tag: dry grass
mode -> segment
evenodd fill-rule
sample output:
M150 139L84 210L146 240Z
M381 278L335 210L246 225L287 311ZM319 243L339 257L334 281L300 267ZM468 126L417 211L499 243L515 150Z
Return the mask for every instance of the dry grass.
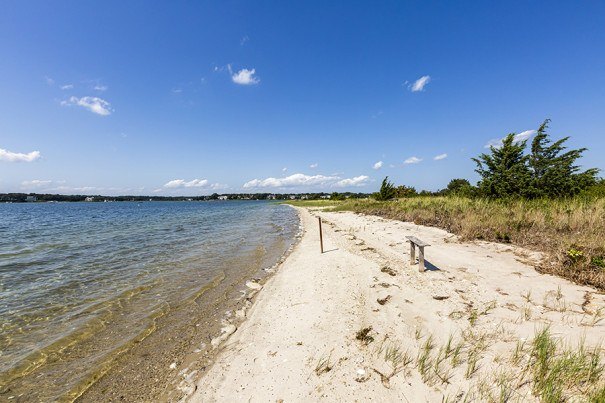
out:
M369 199L348 200L333 206L332 211L352 211L405 221L411 221L421 225L440 227L460 236L464 240L483 240L510 243L545 253L548 257L537 269L544 272L561 276L580 284L591 285L601 290L605 290L605 199L528 200L505 201L452 197L417 197L385 202L379 202Z

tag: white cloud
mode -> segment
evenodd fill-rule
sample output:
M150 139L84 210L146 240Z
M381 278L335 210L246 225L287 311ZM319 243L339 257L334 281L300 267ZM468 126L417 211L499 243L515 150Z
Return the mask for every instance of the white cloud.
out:
M9 151L4 149L0 149L0 161L15 162L31 162L38 159L42 156L39 151L34 151L27 153L17 153Z
M286 172L288 169L289 168L286 167L282 168L282 172Z
M314 169L318 167L318 163L314 163L309 166L311 169Z
M343 179L339 181L334 184L335 187L359 186L363 186L367 184L370 177L363 175L348 179Z
M529 139L532 135L536 133L536 130L527 130L525 131L524 131L515 135L514 137L514 141L517 142L523 141Z
M72 84L67 84L62 86L61 85L61 90L69 90L74 88L74 85Z
M528 139L537 132L535 131L537 130L527 130L522 132L515 135L514 137L514 141L515 143L523 141ZM488 148L493 147L497 148L501 147L503 139L505 138L502 138L498 139L492 139L488 141L484 148Z
M80 106L94 113L102 116L106 116L111 114L113 110L109 102L97 97L92 97L88 96L79 98L72 96L67 100L60 103L64 106L68 106L75 105Z
M229 188L230 187L226 184L215 183L209 186L213 190L224 190Z
M364 186L370 178L366 176L360 176L349 179L344 179L338 176L312 175L306 175L301 173L297 173L283 178L278 178L254 179L245 183L242 188L288 188L308 186L332 186L336 187L355 186Z
M241 38L240 43L241 46L245 45L250 39L249 38L246 34L245 36Z
M242 187L247 188L252 188L259 187L257 188L272 187L293 187L300 186L323 185L336 182L342 178L335 176L313 175L306 175L301 173L297 173L283 178L267 178L263 180L255 179L245 183Z
M423 91L425 86L431 81L431 77L429 75L425 75L416 80L413 84L409 86L409 89L413 92L419 92Z
M23 181L21 184L22 187L27 188L37 188L42 187L48 185L49 185L53 182L50 180L32 180L30 181Z
M404 164L416 164L422 161L422 159L415 156L411 156L413 157L407 158L404 162Z
M164 188L169 188L173 189L178 188L204 187L208 184L208 180L204 179L194 179L188 182L182 179L176 179L168 182L164 185Z
M45 80L47 84L47 85L51 86L54 85L55 82L54 79L51 78L47 76L46 78L45 76Z
M443 153L438 155L433 158L435 160L442 160L447 158L448 156L448 154L447 153Z
M255 76L255 68L249 70L247 69L242 69L236 73L232 73L231 77L233 82L240 85L251 85L258 84L261 80ZM232 68L228 65L230 73Z
M373 165L373 169L376 170L381 169L383 165L383 161L379 161L377 162Z
M107 86L98 84L94 86L93 89L97 91L101 91L102 92L107 90L108 88Z

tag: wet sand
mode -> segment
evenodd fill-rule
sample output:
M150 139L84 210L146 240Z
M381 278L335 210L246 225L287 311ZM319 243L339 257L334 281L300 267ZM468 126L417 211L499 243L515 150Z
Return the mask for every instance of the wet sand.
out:
M205 371L214 358L217 352L213 345L224 333L224 327L227 322L236 326L244 320L246 311L252 304L258 290L294 248L294 243L274 266L262 270L250 264L251 270L232 273L220 280L220 285L208 287L201 295L185 304L171 309L170 313L157 319L153 331L144 339L134 345L114 360L106 373L99 373L97 379L91 379L90 385L83 385L83 393L75 399L82 402L99 401L109 402L118 401L146 402L151 401L177 401L193 392L195 388L194 379Z

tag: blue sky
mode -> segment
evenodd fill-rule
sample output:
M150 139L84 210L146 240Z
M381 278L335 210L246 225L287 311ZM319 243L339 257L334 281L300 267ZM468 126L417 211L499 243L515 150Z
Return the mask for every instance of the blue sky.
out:
M0 4L0 191L105 194L147 194L190 195L229 192L375 191L386 174L396 183L433 190L444 187L455 176L477 181L471 158L486 150L485 145L514 131L528 138L545 118L552 118L551 133L555 138L571 135L570 146L590 148L582 161L585 166L605 169L605 35L604 2L457 2L385 1L347 2L219 1L215 2L79 1L5 1Z

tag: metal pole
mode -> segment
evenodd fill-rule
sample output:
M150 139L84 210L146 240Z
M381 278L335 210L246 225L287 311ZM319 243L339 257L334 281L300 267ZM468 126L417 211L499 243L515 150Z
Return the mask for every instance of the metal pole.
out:
M323 243L322 228L322 224L321 219L322 218L318 217L319 225L319 229L320 243L321 251L322 255L324 252Z

